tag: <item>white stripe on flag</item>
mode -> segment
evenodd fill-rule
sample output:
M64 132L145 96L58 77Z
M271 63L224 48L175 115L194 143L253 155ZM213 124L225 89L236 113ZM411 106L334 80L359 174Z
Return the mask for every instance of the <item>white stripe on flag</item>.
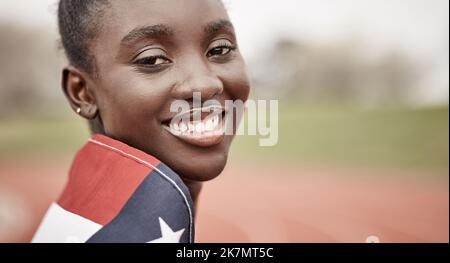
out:
M70 212L64 209L54 202L47 212L32 241L32 243L84 243L103 226L92 221Z

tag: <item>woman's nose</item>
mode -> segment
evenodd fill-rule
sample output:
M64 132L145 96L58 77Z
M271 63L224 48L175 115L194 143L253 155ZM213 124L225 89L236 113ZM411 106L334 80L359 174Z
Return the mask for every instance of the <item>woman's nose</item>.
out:
M191 67L183 74L184 78L177 83L172 90L172 94L174 98L179 99L189 100L193 98L194 92L200 92L202 101L206 100L211 99L215 96L222 93L224 88L222 81L205 66L196 65Z

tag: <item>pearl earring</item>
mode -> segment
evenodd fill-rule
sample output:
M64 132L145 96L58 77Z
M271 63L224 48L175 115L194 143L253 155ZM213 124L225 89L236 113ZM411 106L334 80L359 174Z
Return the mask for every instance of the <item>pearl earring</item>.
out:
M79 114L81 113L81 109L79 106L76 110L76 113Z

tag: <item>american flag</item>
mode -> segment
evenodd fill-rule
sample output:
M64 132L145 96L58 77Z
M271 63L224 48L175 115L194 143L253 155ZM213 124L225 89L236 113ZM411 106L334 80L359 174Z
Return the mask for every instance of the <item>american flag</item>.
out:
M77 154L70 170L68 182L63 192L58 200L50 206L32 241L36 243L85 242L100 242L104 243L115 242L151 243L155 242L172 243L189 243L194 242L194 212L192 199L187 188L178 175L167 166L152 156L111 138L101 135L94 135Z

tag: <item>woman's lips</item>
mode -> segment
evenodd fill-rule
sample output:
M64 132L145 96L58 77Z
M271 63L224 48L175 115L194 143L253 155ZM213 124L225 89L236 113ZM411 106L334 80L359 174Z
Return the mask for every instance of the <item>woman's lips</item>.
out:
M203 117L205 110L199 109L193 109L188 112L180 114L171 119L169 123L162 123L163 127L172 134L172 135L185 142L196 146L207 147L216 145L222 142L225 136L224 119L225 111L221 108L215 108L213 112ZM199 118L192 118L197 115Z

